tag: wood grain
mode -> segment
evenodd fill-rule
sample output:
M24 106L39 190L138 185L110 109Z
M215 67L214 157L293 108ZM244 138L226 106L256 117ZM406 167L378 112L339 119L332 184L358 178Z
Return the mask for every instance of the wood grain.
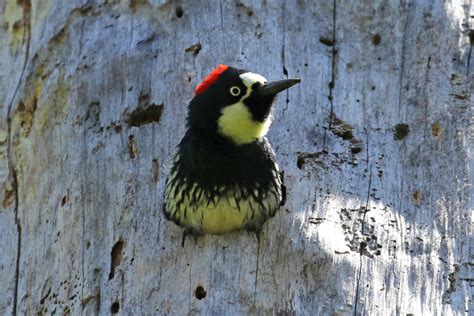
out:
M0 201L0 311L4 314L107 314L320 315L460 315L472 313L473 260L472 219L473 144L472 109L473 73L472 40L474 7L470 0L430 1L202 1L32 1L1 1L0 6ZM242 232L221 236L207 236L180 248L181 229L163 218L161 211L164 182L173 150L184 133L187 104L200 80L220 62L257 72L272 80L298 76L302 82L277 99L274 111L275 120L269 135L286 178L288 203L265 225L259 245L253 235Z

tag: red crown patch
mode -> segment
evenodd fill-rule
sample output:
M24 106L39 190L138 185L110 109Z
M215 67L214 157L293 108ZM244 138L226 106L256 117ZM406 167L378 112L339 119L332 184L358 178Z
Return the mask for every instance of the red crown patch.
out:
M229 66L223 64L219 64L195 89L195 95L197 95L202 93L208 89L211 85L215 83L221 74L229 68Z

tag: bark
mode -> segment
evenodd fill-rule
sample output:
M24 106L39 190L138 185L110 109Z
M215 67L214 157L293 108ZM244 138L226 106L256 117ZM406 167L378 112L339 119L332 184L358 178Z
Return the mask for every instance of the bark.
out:
M472 234L473 128L472 119L474 8L471 0L425 1L194 1L137 0L123 1L17 1L0 1L0 170L0 285L0 311L7 314L235 314L315 314L459 315L472 313L474 266ZM274 113L275 121L269 135L284 174L288 192L288 203L265 225L260 242L244 232L220 236L206 236L181 248L181 229L164 219L160 210L167 165L185 129L186 108L196 85L218 62L244 68L273 79L300 77L302 82L277 100Z

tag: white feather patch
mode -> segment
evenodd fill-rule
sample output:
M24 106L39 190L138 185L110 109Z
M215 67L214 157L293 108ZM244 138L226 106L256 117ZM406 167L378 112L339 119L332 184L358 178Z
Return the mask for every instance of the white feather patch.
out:
M255 83L257 82L261 84L263 84L267 83L267 79L261 75L250 72L247 72L242 74L241 73L240 77L245 85L249 88Z

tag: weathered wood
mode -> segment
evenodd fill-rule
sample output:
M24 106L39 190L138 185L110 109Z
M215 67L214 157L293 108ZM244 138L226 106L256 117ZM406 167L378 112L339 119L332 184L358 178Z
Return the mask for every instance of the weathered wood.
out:
M470 0L428 1L248 1L50 1L0 1L0 157L0 234L0 311L9 314L58 313L87 314L308 314L472 314L473 265L472 220L473 140L472 117L473 65L472 58L474 8ZM205 237L180 247L181 229L164 219L161 213L163 187L169 159L183 133L187 104L198 81L220 62L258 72L270 79L299 76L303 82L278 99L274 113L275 121L269 135L285 175L289 198L285 206L265 226L260 243L245 232Z

